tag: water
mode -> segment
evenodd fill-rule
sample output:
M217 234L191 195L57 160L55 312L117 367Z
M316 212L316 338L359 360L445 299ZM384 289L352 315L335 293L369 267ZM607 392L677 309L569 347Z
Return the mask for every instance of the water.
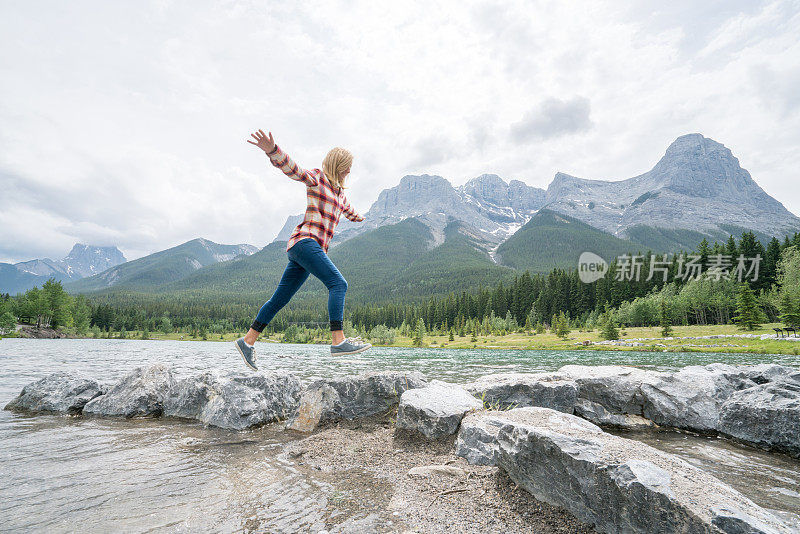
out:
M152 420L124 420L55 416L24 416L0 410L0 514L3 531L164 532L230 531L253 530L276 532L315 531L323 529L340 492L343 477L307 472L282 453L289 440L275 426L234 433L187 422ZM720 361L749 364L771 362L800 367L799 356L687 353L428 349L375 348L361 355L331 358L326 346L258 344L260 368L290 370L306 380L383 369L419 370L429 377L460 383L493 372L530 372L552 370L566 364L626 364L661 370ZM110 385L133 367L160 362L171 364L179 376L213 368L245 369L231 343L115 340L40 340L6 339L0 341L0 405L5 406L26 384L59 370L79 372ZM627 436L677 454L715 474L761 505L779 511L800 513L800 461L732 444L728 440L669 432L656 434L631 433ZM365 473L349 473L349 485L355 480L364 497L362 501L379 507L387 492L386 483Z

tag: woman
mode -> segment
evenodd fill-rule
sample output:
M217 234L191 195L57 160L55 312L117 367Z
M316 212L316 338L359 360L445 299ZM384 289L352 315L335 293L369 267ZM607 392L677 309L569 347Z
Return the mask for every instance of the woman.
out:
M287 243L288 264L273 296L262 306L245 337L237 339L235 343L246 364L253 370L257 370L254 344L262 331L280 309L284 307L311 274L320 279L329 290L328 311L332 336L331 354L343 355L360 353L370 348L370 344L361 342L360 338L345 338L343 332L343 313L347 283L326 253L335 228L342 214L354 223L365 220L350 205L343 192L345 179L349 174L353 158L352 154L346 150L338 147L331 149L323 160L322 169L306 170L298 167L294 161L277 146L271 133L267 136L261 129L252 135L256 142L246 140L266 152L273 165L282 170L288 177L306 184L307 206L304 219L294 230Z

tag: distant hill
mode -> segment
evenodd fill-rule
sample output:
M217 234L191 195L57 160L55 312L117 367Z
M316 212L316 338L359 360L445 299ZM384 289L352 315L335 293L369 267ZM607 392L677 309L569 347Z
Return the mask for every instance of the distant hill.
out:
M115 247L99 247L82 244L75 244L69 254L61 260L52 260L48 258L25 261L14 264L0 263L0 293L9 293L14 294L26 291L35 286L40 286L50 278L63 282L76 280L99 273L126 261L124 255Z
M179 280L206 266L229 260L241 255L251 255L258 249L251 245L222 245L203 239L195 239L184 244L119 265L96 275L64 285L69 292L91 292L111 287L128 290L151 291L163 284Z
M348 302L379 302L426 299L431 295L492 285L513 276L514 271L508 267L496 265L474 237L468 234L461 223L454 220L446 227L445 235L439 243L425 224L414 217L396 224L384 226L362 234L329 251L331 258L349 283ZM242 255L227 261L217 262L189 271L186 251L197 249L193 242L127 264L80 283L93 282L95 288L109 277L118 283L97 288L105 295L133 291L171 295L177 298L217 295L221 301L250 300L256 294L266 298L273 292L287 263L286 243L280 240L251 255ZM327 291L319 280L311 276L295 298L296 302L325 295ZM66 286L70 292L87 292L76 283Z
M513 271L506 267L495 265L486 252L477 247L474 238L464 234L461 224L454 220L447 228L446 236L442 242L437 244L429 228L416 218L410 218L396 224L384 226L362 234L328 251L329 255L349 284L348 301L375 302L409 298L413 300L453 290L467 289L495 283L512 275ZM274 290L286 265L285 242L274 242L254 255L204 268L177 282L161 286L159 290L163 292L197 292L208 291L240 295L265 290L270 293ZM311 277L297 295L297 299L326 293L324 286L315 277Z
M610 262L619 255L635 252L644 248L641 244L619 238L595 228L581 221L547 209L542 209L525 225L497 248L496 255L501 263L519 270L529 270L533 272L548 272L555 268L576 268L580 254L585 251L593 252Z

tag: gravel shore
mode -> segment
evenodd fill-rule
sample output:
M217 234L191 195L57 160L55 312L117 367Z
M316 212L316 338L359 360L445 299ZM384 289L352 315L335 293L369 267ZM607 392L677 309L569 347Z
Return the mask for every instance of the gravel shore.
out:
M506 533L585 533L596 532L591 527L580 522L563 509L536 500L495 467L469 465L453 453L453 438L431 442L399 432L388 422L362 422L326 428L289 445L285 454L295 461L299 469L325 476L332 488L328 498L326 523L328 532L473 533L501 532ZM408 474L411 468L446 464L448 473Z

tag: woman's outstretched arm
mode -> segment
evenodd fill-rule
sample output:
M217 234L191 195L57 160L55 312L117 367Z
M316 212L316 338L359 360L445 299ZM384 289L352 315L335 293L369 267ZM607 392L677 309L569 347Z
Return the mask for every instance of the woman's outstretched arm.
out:
M317 178L306 170L301 168L285 153L276 144L271 133L267 136L261 129L251 135L257 142L247 140L247 142L257 146L263 150L268 156L272 164L294 180L300 181L310 187L318 185Z
M345 200L345 204L343 208L343 213L347 219L353 222L361 222L365 220L364 217L357 213L352 207L349 203L349 201Z

